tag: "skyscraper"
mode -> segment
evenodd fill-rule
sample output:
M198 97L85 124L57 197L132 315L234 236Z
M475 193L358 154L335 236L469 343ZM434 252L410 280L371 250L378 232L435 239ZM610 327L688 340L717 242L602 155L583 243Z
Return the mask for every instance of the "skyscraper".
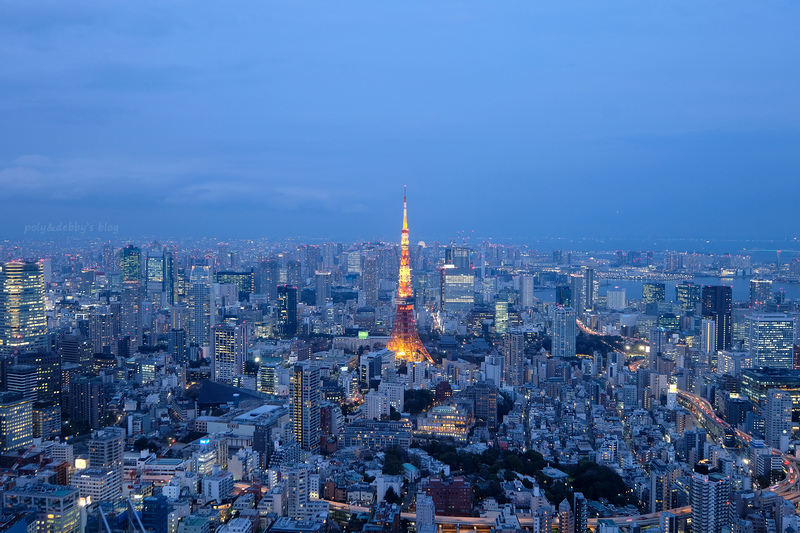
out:
M458 268L453 265L445 265L441 270L440 302L442 310L450 312L469 311L474 305L474 286L475 282L474 271L470 268Z
M643 293L642 300L644 304L662 302L665 300L665 283L649 282L645 282L642 287Z
M43 272L41 263L33 261L22 261L0 264L0 353L22 352L45 347L47 330Z
M564 307L572 307L572 300L571 287L565 285L563 286L557 286L556 289L555 297L557 305Z
M315 275L316 287L316 307L321 308L325 307L327 304L332 302L331 285L331 273L327 272L317 271Z
M379 300L379 285L378 262L376 257L372 255L364 256L362 272L362 288L364 292L366 306L371 307L377 307Z
M133 281L138 283L142 280L141 257L141 250L132 244L130 244L121 250L121 267L122 281Z
M572 274L570 277L570 297L571 303L570 305L578 315L582 315L586 308L586 298L585 289L586 281L583 275L577 274Z
M765 431L765 443L783 452L787 452L792 432L792 397L790 393L782 390L770 389L767 394L766 403L764 411Z
M765 306L772 296L772 281L768 280L752 279L750 282L750 306L754 308L759 308Z
M523 308L528 308L533 307L536 301L534 294L534 277L530 275L524 275L520 277L520 302Z
M553 357L573 357L576 355L577 319L576 313L574 309L567 307L557 307L554 313L554 321L551 352Z
M454 266L455 268L464 269L472 269L471 252L468 247L462 247L454 245L446 247L445 254L445 264Z
M141 291L140 282L133 280L128 280L123 282L123 286L120 300L121 305L120 309L121 315L120 326L121 324L121 336L129 338L136 341L136 347L141 336L142 317L141 298Z
M273 259L269 259L261 262L258 268L258 273L256 277L256 293L266 295L271 302L277 300L277 287L279 283L280 266L277 260Z
M693 282L687 281L676 285L676 300L681 306L681 310L684 314L691 315L695 314L697 305L701 299L701 287Z
M297 310L297 287L286 285L281 285L277 287L277 316L276 323L278 334L281 338L290 338L296 336L298 331Z
M504 378L506 385L515 387L522 386L524 382L524 367L523 363L525 342L523 333L517 332L508 332L503 337L503 353L505 360L504 370L505 374Z
M427 350L422 343L417 332L414 314L414 304L411 286L411 276L409 252L409 232L407 220L407 208L406 197L404 192L403 227L401 234L401 256L399 274L399 282L396 300L396 310L392 333L387 348L395 353L396 359L407 361L433 361Z
M610 310L621 310L625 309L626 305L626 288L615 288L613 289L608 289L607 294L606 307Z
M189 321L188 339L189 343L199 346L211 346L211 328L213 324L214 307L213 286L209 266L193 266L191 271L190 286L188 293Z
M702 316L706 319L711 319L715 321L717 338L716 341L715 351L727 350L731 349L732 322L732 289L728 286L702 286Z
M761 367L784 368L793 368L795 318L782 314L765 314L757 313L745 317L746 328L745 347L749 352L754 361L754 366Z
M292 422L293 432L296 440L304 450L311 452L318 452L320 444L320 409L321 403L320 380L320 371L314 362L304 361L292 366L291 381L290 411Z
M234 325L222 324L213 327L213 347L212 351L213 373L213 380L231 384L234 378L243 374L247 353L247 329L245 324Z
M704 465L698 465L695 470L702 470L692 475L690 487L690 497L692 524L692 531L707 533L720 533L731 530L732 524L732 507L730 499L731 491L730 479L722 474L708 470Z

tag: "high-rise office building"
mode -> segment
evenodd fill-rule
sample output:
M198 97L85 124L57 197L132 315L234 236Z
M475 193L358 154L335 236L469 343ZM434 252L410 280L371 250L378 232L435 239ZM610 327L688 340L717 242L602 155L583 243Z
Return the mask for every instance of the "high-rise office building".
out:
M642 286L642 300L644 304L654 304L665 301L665 284L657 282L645 282Z
M247 328L245 324L234 325L222 324L213 327L213 344L212 349L213 377L214 381L230 383L238 376L243 375L248 346L247 335Z
M187 336L185 329L178 329L172 328L168 334L167 350L177 364L184 364L188 362Z
M472 269L471 250L467 247L462 247L454 245L446 247L445 254L445 264L461 269Z
M520 277L520 302L523 308L530 308L534 306L537 300L534 295L534 287L535 289L534 278L532 275L524 275Z
M701 299L701 287L693 282L687 281L676 284L676 301L680 304L682 313L693 316L696 311L697 305Z
M320 410L321 404L320 379L320 371L317 365L309 361L304 361L293 366L291 374L290 409L293 431L296 440L304 450L311 452L318 452L320 444Z
M298 329L297 304L297 288L289 285L281 285L277 287L277 316L276 323L278 334L281 338L290 338L297 335Z
M189 343L199 346L211 346L211 329L213 325L213 319L215 312L214 306L213 287L209 266L193 266L191 271L190 286L188 293L189 321L188 339Z
M121 337L130 337L130 339L139 339L141 336L142 316L141 287L138 281L130 280L123 282L120 311L121 315L120 320Z
M750 354L756 367L793 368L795 319L787 315L781 314L756 314L745 316L746 329L745 348Z
M321 308L332 302L331 272L325 272L317 271L315 275L316 289L316 307Z
M256 280L256 293L268 296L269 301L273 302L277 300L277 289L279 282L280 266L277 260L273 259L263 260L259 265Z
M123 475L124 457L126 433L124 429L117 427L106 427L94 433L88 443L89 449L89 468L94 469L113 470L113 475L103 474L103 481L106 490L116 494L120 492Z
M21 394L25 400L33 402L37 401L38 372L36 367L31 365L23 365L18 364L9 366L6 372L7 391Z
M505 374L504 379L507 386L518 387L524 385L524 358L525 338L523 333L519 332L508 332L503 337L504 372Z
M442 310L450 312L469 311L474 305L474 289L475 279L474 270L470 269L457 268L453 265L445 265L441 270L441 277L440 300Z
M101 378L76 377L72 379L69 384L68 401L67 403L70 420L83 422L89 425L91 428L98 429L102 426L103 416L105 412L105 407L104 386Z
M730 478L717 472L710 471L702 465L698 465L695 472L692 476L690 484L690 497L692 525L692 531L707 533L719 533L732 530L732 522L731 487Z
M287 284L297 287L305 286L302 279L302 274L301 262L295 259L291 259L286 261L286 280Z
M574 308L557 307L554 313L554 322L552 340L552 348L551 352L553 357L572 357L576 356L577 318Z
M33 366L36 370L37 375L36 394L36 401L59 404L61 399L62 382L61 359L57 353L50 351L43 351L31 352L18 355L18 362L22 365L26 365Z
M250 294L255 293L255 281L256 277L254 271L220 271L215 274L215 283L222 284L233 284L237 286L238 290L238 297L239 301L247 301Z
M364 257L362 271L362 288L364 292L366 306L371 307L377 307L379 302L379 277L377 256L372 255L368 255Z
M792 432L792 398L791 394L785 391L769 389L764 410L765 440L766 444L783 452L787 452Z
M626 297L626 288L615 288L613 289L608 289L607 294L606 307L610 310L624 310L627 304Z
M509 315L509 305L508 301L499 299L495 303L494 323L495 327L495 333L498 335L502 335L506 333L508 329Z
M130 244L121 250L121 258L120 262L121 268L122 282L129 281L140 283L142 279L141 250L132 244Z
M33 441L33 425L32 402L23 398L22 394L11 392L0 392L0 453L7 453L30 446Z
M583 270L584 284L584 300L583 304L585 310L592 310L595 304L597 293L597 283L595 279L595 272L593 268L586 268Z
M702 316L706 319L711 319L715 321L717 337L715 351L730 350L731 346L732 326L732 289L728 286L703 286L701 299L702 303Z
M772 298L772 281L768 280L752 279L750 282L750 306L753 308L760 308L765 306L768 301Z
M571 287L566 285L562 286L557 286L555 296L556 304L563 307L572 307L572 294Z
M584 276L580 274L572 274L570 277L570 292L571 306L578 315L582 315L586 308L586 280Z
M145 292L147 300L159 307L169 305L166 298L166 281L167 275L166 254L161 250L154 251L152 250L147 252L145 266Z
M44 287L44 277L41 263L33 261L22 261L0 264L0 353L22 352L46 347L47 326Z

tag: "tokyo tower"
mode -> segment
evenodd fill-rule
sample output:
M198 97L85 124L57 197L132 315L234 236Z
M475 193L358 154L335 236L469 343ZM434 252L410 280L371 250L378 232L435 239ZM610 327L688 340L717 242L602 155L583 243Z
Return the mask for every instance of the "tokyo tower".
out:
M434 362L419 338L414 317L413 294L411 290L411 278L409 254L409 233L407 221L407 206L405 188L404 189L403 228L401 234L401 254L399 276L399 284L396 302L397 308L392 333L386 348L393 351L397 360L413 362L426 361L432 363Z

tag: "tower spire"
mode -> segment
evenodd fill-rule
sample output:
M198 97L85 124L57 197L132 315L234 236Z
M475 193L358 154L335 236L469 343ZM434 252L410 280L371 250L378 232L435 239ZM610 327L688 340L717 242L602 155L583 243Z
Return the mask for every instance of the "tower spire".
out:
M416 362L422 361L433 362L431 357L422 343L416 329L413 305L413 294L411 288L411 282L409 248L409 233L407 221L407 191L404 185L403 225L401 236L401 252L397 298L397 308L391 338L387 344L387 348L394 351L397 359Z

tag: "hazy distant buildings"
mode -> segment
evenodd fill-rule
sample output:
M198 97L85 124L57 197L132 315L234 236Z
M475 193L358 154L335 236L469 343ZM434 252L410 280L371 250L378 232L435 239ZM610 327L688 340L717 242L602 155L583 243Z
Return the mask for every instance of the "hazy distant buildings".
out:
M47 325L42 264L34 261L22 261L0 264L0 353L20 352L44 347L46 343Z

